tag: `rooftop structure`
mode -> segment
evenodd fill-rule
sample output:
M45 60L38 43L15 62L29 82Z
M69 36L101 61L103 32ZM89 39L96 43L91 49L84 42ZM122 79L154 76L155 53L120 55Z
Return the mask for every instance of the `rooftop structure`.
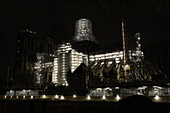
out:
M73 37L73 40L78 42L81 41L86 41L84 40L88 41L92 41L97 42L93 34L92 28L92 24L90 20L86 19L78 19L80 20L76 21L75 28L75 33Z

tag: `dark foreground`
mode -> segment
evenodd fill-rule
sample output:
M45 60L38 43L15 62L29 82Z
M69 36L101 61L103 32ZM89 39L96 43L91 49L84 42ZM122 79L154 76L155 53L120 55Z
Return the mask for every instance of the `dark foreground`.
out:
M135 97L129 97L118 102L97 101L80 101L54 100L4 100L0 100L0 113L170 113L170 103L157 103L153 102L147 98L146 97L142 97L139 96Z

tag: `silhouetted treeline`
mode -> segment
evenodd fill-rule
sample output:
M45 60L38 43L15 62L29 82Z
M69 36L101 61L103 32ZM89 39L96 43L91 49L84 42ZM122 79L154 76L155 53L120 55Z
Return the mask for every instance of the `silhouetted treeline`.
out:
M153 70L154 70L154 72L152 76L153 80L154 78L157 79L161 79L170 81L170 70L169 72L170 66L170 42L168 41L160 41L160 42L154 45L150 45L150 46L144 49L145 60L151 65Z

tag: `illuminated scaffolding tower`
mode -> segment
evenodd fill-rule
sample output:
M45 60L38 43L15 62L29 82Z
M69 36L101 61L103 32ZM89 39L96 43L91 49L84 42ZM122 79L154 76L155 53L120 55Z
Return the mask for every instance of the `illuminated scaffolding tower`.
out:
M141 38L140 33L136 33L135 36L137 46L136 47L136 51L141 51L141 40L140 42Z
M50 79L52 75L51 75L53 67L53 56L51 53L50 55L46 53L38 53L36 54L37 58L37 62L35 62L34 66L35 74L36 80L35 78L35 83L37 86L41 86L47 83L50 83L51 81Z
M36 84L40 84L38 85L43 84L43 80L44 68L44 59L43 55L42 55L38 53L37 54L37 62L35 63L35 67L34 67L36 71L35 70L36 78Z
M92 41L97 43L97 42L93 34L92 29L92 24L90 20L86 19L80 19L76 22L75 27L75 33L73 37L73 40L78 42L81 41Z
M140 33L136 33L135 36L136 46L136 50L135 48L134 54L136 54L136 57L134 58L133 59L134 64L135 68L134 69L134 73L136 80L141 80L141 81L146 79L146 78L143 73L143 62L142 61L144 57L143 52L141 50L141 40L140 42L141 38Z

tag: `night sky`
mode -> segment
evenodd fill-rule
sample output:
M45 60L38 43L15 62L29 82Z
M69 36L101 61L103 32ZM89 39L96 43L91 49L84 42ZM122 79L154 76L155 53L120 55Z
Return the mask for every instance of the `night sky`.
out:
M18 32L22 29L28 28L29 29L43 35L45 37L49 36L55 38L59 40L63 37L67 37L67 39L71 39L74 33L74 25L76 20L82 18L89 18L92 22L94 35L101 45L106 45L121 41L121 4L120 0L57 0L54 1L50 0L46 1L40 0L1 0L0 3L0 38L1 42L0 47L0 65L1 69L0 74L0 78L4 76L4 71L6 74L7 66L8 64L12 65L15 60L16 48L16 40ZM128 33L132 35L137 32L140 32L142 37L142 46L146 47L149 45L157 43L162 40L170 40L170 4L169 0L128 0L130 1L125 0L126 2L126 9L127 27Z

